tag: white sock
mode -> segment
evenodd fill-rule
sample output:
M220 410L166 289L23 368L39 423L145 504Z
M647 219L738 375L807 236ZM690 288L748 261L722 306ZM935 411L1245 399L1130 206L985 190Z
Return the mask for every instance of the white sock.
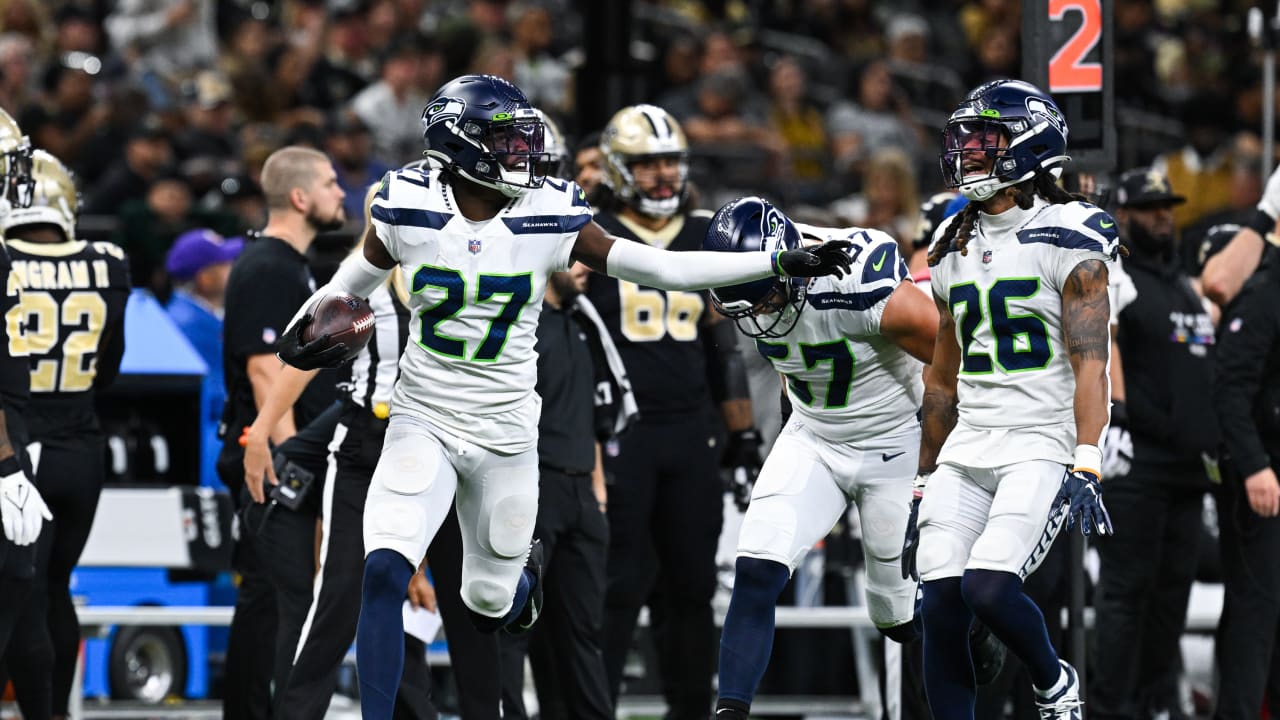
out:
M1061 691L1065 687L1069 680L1069 676L1065 668L1060 667L1060 673L1059 677L1053 686L1046 690L1042 690L1033 686L1034 691L1039 697L1044 698L1052 697Z

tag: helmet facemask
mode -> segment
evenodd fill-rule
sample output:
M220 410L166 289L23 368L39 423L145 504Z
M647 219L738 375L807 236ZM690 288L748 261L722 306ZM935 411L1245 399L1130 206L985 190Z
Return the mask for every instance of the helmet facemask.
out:
M755 302L744 299L731 300L720 296L727 289L711 290L713 305L722 315L734 321L739 330L746 336L754 338L778 338L787 335L797 324L804 308L807 295L808 280L803 278L780 278L775 280L763 298Z
M629 157L616 154L607 157L607 162L613 165L622 182L618 194L621 199L640 213L650 217L665 218L675 215L684 201L687 192L688 162L686 153ZM632 167L635 163L656 160L661 158L676 158L678 165L678 175L677 186L670 197L662 198L651 197L638 187Z
M42 149L35 149L27 158L30 163L30 198L26 206L14 205L0 223L0 227L6 232L21 226L42 225L51 225L58 228L66 241L75 240L75 227L80 207L80 197L73 174L53 155Z
M459 163L452 155L433 148L428 148L427 155L438 158L446 167L455 171L468 180L500 192L509 197L519 197L528 190L540 188L554 163L554 158L545 149L545 126L534 109L520 108L511 113L501 112L494 115L487 124L464 118L443 119L453 137L479 151L475 161L468 164ZM430 113L434 105L429 105L423 115L424 126L431 124Z

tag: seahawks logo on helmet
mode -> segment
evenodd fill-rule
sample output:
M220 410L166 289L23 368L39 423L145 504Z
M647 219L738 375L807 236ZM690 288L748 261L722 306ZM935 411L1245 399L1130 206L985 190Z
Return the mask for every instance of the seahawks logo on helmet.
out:
M1032 118L1038 120L1043 119L1051 124L1066 138L1068 130L1064 118L1058 110L1037 97L1027 97L1025 105Z
M460 98L448 97L441 97L430 103L424 110L422 120L425 126L429 127L438 123L450 120L459 120L466 108L466 101Z
M783 245L783 236L786 230L786 226L783 216L777 208L770 205L761 220L762 235L765 241L763 250L771 251L775 249L786 249Z

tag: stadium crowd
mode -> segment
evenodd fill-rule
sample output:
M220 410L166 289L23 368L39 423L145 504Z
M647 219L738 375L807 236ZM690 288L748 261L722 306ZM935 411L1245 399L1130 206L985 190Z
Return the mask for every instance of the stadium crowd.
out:
M318 286L362 235L369 185L423 155L423 108L446 80L472 72L511 80L560 130L566 174L590 192L610 171L595 149L616 107L584 107L601 96L577 81L588 60L585 2L533 0L9 0L0 5L0 103L31 141L70 168L80 191L79 236L113 242L127 254L132 283L164 301L212 366L223 367L223 350L207 343L219 326L232 261L267 222L274 189L263 168L282 147L313 147L331 160L347 225L320 237L309 252ZM1140 300L1112 323L1124 369L1113 368L1113 428L1125 431L1107 451L1107 477L1124 479L1108 497L1118 536L1099 540L1098 624L1120 639L1091 658L1097 696L1090 718L1188 717L1212 707L1211 687L1187 691L1177 648L1192 579L1252 578L1249 558L1217 559L1217 523L1201 521L1224 482L1239 484L1260 467L1231 469L1220 456L1209 372L1217 323L1248 276L1228 288L1202 272L1211 256L1236 244L1274 193L1262 173L1262 68L1245 32L1245 3L1202 0L1115 0L1115 91L1119 164L1113 177L1067 178L1119 221ZM626 103L652 103L668 113L688 138L689 183L696 200L680 211L713 210L738 195L765 195L800 223L881 230L894 237L914 276L954 194L945 195L937 160L947 119L968 90L987 81L1020 76L1021 3L1014 0L806 0L635 0ZM694 434L719 421L707 465L747 470L779 432L776 377L751 384L752 405L737 406L698 366L688 388L666 374L652 394L671 388L702 403ZM687 628L678 595L698 580L669 581L669 561L654 577L627 578L625 602L612 597L592 631L607 663L609 688L591 686L594 706L616 702L638 603L667 609L669 628ZM710 710L698 675L663 678L668 698ZM1012 679L979 696L980 717L1004 717ZM1280 496L1266 521L1251 485L1247 504L1237 495L1217 499L1253 520L1274 524ZM583 495L609 519L615 544L627 510L595 490ZM658 662L698 664L701 656L658 634ZM1064 586L1060 580L1030 594L1054 621ZM1180 366L1149 348L1172 335L1194 357ZM1234 607L1268 617L1257 636L1275 636L1273 599ZM603 211L624 235L630 227L623 198ZM609 471L617 440L603 437L594 465ZM1258 532L1251 526L1222 532L1241 546ZM1007 703L1018 718L1036 713L1030 701ZM635 378L645 418L646 377ZM507 692L506 717L522 715ZM1222 637L1244 643L1238 624ZM743 342L745 363L761 362ZM1227 656L1223 667L1248 665ZM1160 324L1177 312L1172 331Z

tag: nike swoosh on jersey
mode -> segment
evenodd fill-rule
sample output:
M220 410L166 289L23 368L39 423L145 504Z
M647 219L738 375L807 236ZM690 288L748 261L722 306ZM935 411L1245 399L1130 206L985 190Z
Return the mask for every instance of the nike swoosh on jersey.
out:
M882 253L878 261L872 264L872 269L877 272L879 272L883 266L888 253Z
M1110 228L1114 226L1115 222L1099 221L1099 226L1103 228Z
M889 462L892 460L905 454L905 451L894 453L895 454L882 453L882 460L885 462Z

